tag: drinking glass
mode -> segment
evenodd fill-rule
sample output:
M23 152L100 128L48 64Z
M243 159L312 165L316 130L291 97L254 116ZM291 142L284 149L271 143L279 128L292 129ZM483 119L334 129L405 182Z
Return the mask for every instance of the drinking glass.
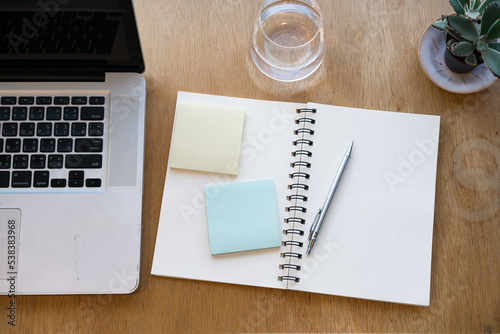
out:
M303 79L310 75L321 65L325 54L325 47L323 21L321 10L315 0L266 0L261 8L253 29L251 44L251 55L256 66L266 75L278 81L291 82Z

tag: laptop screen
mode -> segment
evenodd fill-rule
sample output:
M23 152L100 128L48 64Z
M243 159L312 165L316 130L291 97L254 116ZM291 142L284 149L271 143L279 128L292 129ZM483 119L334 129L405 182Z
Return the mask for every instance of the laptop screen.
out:
M106 72L144 72L144 65L136 23L131 0L0 0L0 73L6 73L10 76L15 76L16 71L20 71L20 76L30 76L33 72L35 77L50 76L51 71L66 72L70 75L77 73Z

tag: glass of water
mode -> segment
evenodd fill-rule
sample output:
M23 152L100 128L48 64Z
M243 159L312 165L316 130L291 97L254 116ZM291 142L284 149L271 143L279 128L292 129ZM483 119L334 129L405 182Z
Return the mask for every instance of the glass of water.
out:
M253 29L251 44L251 55L257 67L266 75L276 80L287 82L297 81L305 78L314 72L322 63L325 53L325 47L323 21L321 10L315 0L266 0L262 6Z

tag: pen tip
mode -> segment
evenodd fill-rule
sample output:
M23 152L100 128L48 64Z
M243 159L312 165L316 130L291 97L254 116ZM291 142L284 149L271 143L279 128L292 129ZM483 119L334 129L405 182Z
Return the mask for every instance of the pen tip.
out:
M351 141L351 142L347 150L346 155L349 156L351 155L352 150L354 142L355 141Z

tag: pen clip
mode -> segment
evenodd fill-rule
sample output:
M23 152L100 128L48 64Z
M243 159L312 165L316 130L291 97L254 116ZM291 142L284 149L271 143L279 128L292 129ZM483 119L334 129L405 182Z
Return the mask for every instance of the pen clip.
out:
M314 230L316 229L316 225L318 224L319 218L322 210L321 207L318 211L317 215L316 215L312 224L310 228L308 239L309 240L311 240L312 235Z

